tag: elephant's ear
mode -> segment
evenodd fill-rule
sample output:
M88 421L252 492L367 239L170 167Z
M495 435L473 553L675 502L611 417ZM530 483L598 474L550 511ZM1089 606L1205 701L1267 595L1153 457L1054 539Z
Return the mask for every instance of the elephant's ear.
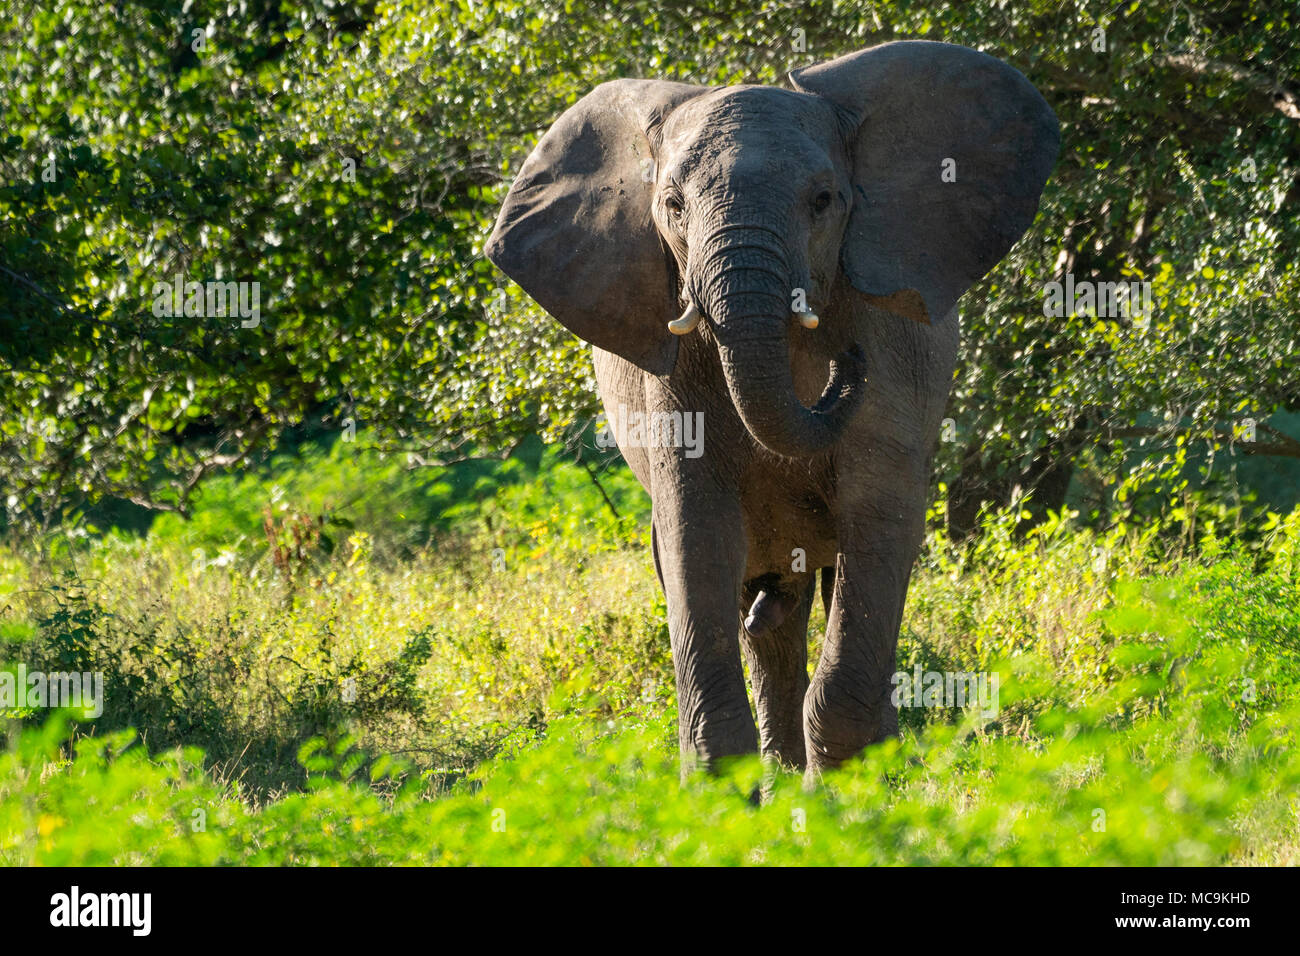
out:
M1006 253L1033 221L1042 189L1056 159L1060 141L1059 126L1051 108L1021 72L990 56L961 46L927 41L901 41L878 46L790 73L796 89L829 99L846 113L853 152L853 205L842 249L842 265L852 285L892 312L927 323L944 317L969 287L981 279Z
M485 249L485 255L563 325L591 344L619 355L653 374L668 374L676 361L677 341L666 325L678 316L669 257L651 217L655 163L649 142L670 112L685 101L706 91L704 87L654 80L618 80L602 84L567 110L541 139L523 165L506 198Z

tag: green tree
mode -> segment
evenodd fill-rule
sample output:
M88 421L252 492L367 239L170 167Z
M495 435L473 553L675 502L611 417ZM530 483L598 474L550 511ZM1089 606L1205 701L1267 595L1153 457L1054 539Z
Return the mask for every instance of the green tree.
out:
M367 438L433 462L505 452L529 432L555 438L596 412L585 349L508 285L480 254L509 175L556 115L599 81L649 74L700 83L780 82L788 69L898 37L941 39L981 48L1021 68L1061 116L1065 144L1034 229L963 304L966 345L950 408L957 440L940 446L954 527L967 528L978 506L1033 488L1039 508L1059 507L1072 483L1101 522L1135 506L1116 491L1134 471L1180 478L1188 449L1300 457L1300 444L1268 421L1276 412L1300 408L1294 361L1300 100L1294 90L1296 12L1284 3L949 3L695 3L635 1L613 8L570 2L269 2L22 0L0 31L0 478L10 523L49 527L107 494L182 512L204 476L238 464L301 424L351 425ZM1044 288L1068 272L1079 279L1152 281L1156 308L1140 329L1129 318L1044 316ZM262 316L254 328L225 316L156 316L153 287L176 278L259 282ZM1244 419L1257 422L1256 442L1240 442Z

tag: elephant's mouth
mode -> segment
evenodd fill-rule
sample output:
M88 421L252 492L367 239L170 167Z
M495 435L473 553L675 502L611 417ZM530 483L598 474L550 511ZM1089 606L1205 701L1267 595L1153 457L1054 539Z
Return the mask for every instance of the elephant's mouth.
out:
M724 373L732 401L748 431L763 447L783 457L806 458L830 450L842 437L847 427L860 408L866 392L867 355L856 341L830 361L826 386L811 407L805 406L796 394L790 360L789 336L794 324L787 319L727 317L711 323L719 348ZM799 315L799 322L806 328L812 327Z
M865 353L859 344L855 342L831 361L828 382L822 394L810 411L815 415L822 415L834 420L843 414L841 410L847 405L855 408L865 393L864 385L867 367L867 361Z

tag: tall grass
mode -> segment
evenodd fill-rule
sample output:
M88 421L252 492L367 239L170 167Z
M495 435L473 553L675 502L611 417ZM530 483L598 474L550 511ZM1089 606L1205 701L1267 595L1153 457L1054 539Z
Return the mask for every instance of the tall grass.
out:
M772 774L752 759L684 784L678 779L670 658L662 604L645 541L644 509L624 472L605 473L599 493L585 468L551 459L538 472L505 482L478 508L437 524L429 540L417 545L393 500L322 545L316 504L250 483L229 519L229 537L201 538L174 522L158 522L148 537L83 539L40 566L16 549L0 555L0 658L50 670L103 670L109 685L104 715L79 725L43 712L11 713L12 740L0 760L0 860L10 863L894 863L1149 864L1297 862L1300 766L1294 747L1300 696L1300 512L1255 528L1263 546L1149 529L1098 536L1066 516L1020 535L1018 511L991 516L973 544L950 543L935 526L915 575L899 648L899 669L999 673L1001 706L993 720L953 707L903 710L903 734L807 791L799 777ZM209 500L204 536L223 527L217 496ZM749 796L766 777L768 801L755 807Z

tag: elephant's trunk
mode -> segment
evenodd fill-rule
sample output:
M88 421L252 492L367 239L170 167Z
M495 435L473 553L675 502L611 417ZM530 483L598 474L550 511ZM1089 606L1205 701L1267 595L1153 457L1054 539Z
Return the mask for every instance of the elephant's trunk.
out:
M724 374L732 400L745 426L758 442L777 454L793 458L810 457L836 444L864 397L865 358L857 344L833 361L826 389L811 409L803 405L796 394L790 362L789 336L794 325L791 310L790 269L771 229L742 230L727 229L726 244L702 259L692 290L710 321L718 345Z

